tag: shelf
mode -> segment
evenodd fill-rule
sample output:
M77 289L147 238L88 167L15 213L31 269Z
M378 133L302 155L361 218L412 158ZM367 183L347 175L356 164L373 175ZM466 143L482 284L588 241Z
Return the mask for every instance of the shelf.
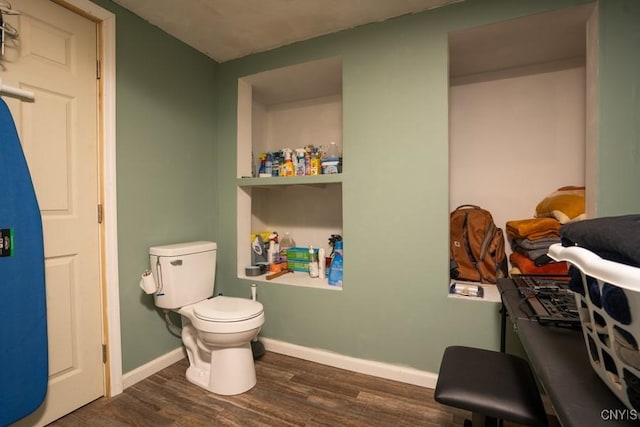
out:
M342 291L342 286L336 286L328 285L327 279L311 278L307 272L294 272L283 275L272 280L266 280L267 274L256 276L247 276L243 274L239 274L238 278L248 280L254 282L278 284L293 286L304 287L336 291Z
M297 272L266 281L266 275L248 278L244 273L244 266L252 264L249 236L254 232L269 230L280 233L289 232L300 247L323 247L326 252L331 249L327 244L329 236L343 233L342 189L345 174L336 174L281 177L253 177L260 154L277 151L287 148L294 149L311 146L325 146L335 141L338 151L342 151L343 123L342 84L342 59L338 56L269 70L238 79L236 193L237 225L237 278L256 283L262 283L341 291L341 287L329 286L326 279L309 278L308 273Z
M327 175L302 176L280 177L254 178L237 178L237 185L241 187L269 187L278 186L301 185L312 185L331 184L342 183L343 179L343 174L331 174Z

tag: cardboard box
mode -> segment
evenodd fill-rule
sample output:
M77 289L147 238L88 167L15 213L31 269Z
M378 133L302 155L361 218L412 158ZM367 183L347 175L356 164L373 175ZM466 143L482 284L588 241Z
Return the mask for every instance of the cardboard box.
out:
M287 268L290 270L302 272L309 272L309 265L308 261L303 261L287 260Z
M287 260L309 262L309 248L301 247L295 247L287 249ZM314 248L314 252L317 256L319 250Z

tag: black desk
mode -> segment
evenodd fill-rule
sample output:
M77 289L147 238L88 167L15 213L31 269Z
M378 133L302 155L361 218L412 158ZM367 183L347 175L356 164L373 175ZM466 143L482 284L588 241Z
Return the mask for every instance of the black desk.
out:
M625 406L609 389L593 370L590 364L583 336L581 331L540 325L534 320L529 319L528 305L521 303L521 298L514 283L509 279L500 279L497 288L501 291L504 317L507 313L526 352L533 369L549 397L559 420L563 426L639 426L640 413L636 414L636 420L611 420L611 414L616 410L626 410L627 418L629 413ZM503 337L505 324L503 316Z

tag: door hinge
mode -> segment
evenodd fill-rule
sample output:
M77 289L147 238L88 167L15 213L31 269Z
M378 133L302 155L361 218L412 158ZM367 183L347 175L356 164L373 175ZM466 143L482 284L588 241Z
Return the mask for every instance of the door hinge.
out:
M98 204L97 208L98 218L98 223L101 224L102 224L103 220L103 206L102 204Z
M96 70L96 76L97 80L100 80L101 78L101 61L98 59L96 62L97 69Z
M102 356L103 364L106 364L107 362L107 346L108 345L104 344L102 346Z

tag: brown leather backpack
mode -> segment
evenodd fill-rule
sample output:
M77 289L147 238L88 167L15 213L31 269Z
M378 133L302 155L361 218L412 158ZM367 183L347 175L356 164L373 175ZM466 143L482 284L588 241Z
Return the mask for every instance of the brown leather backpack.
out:
M505 250L505 241L502 229L496 226L489 211L474 205L461 205L450 214L450 273L452 279L490 283L496 283L497 279L507 276L507 262Z

